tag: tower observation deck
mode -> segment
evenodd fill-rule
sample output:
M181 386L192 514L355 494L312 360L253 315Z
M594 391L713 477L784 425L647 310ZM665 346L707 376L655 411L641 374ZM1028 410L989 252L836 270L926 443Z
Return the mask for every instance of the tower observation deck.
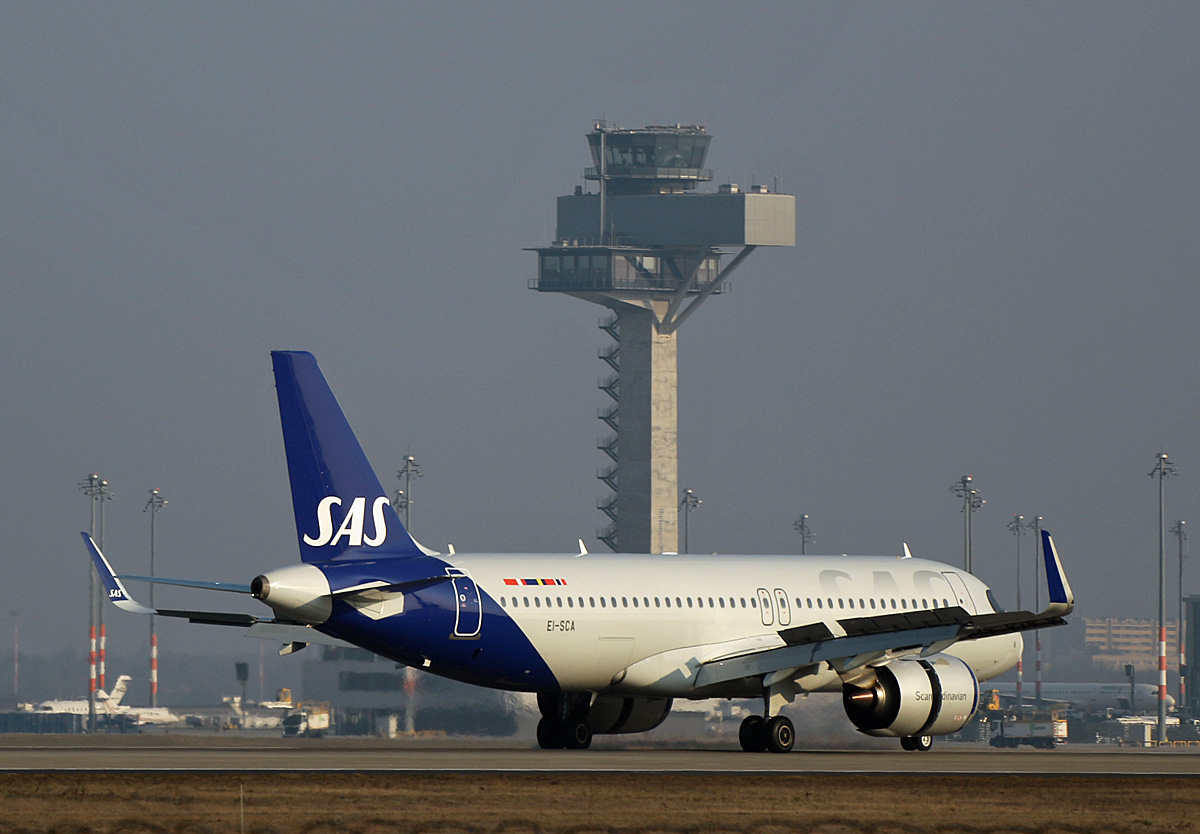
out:
M551 245L534 249L538 254L538 275L529 285L540 292L562 293L610 308L599 324L615 341L599 352L611 371L598 385L613 401L597 415L613 431L597 445L612 461L596 475L613 491L597 504L611 522L596 534L610 549L626 552L674 552L678 551L677 331L706 299L727 289L727 278L759 246L793 246L795 242L795 198L754 184L747 192L734 185L721 185L716 192L699 192L696 186L712 181L712 172L704 166L711 137L703 127L678 125L625 129L598 120L587 137L593 164L583 172L588 184L557 200L557 237Z

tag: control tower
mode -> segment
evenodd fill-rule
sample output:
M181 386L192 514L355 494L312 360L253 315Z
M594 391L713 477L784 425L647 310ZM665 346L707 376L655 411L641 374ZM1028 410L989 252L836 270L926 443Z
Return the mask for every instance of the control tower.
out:
M612 371L598 385L613 401L597 414L612 432L597 445L612 460L597 476L614 492L597 503L612 522L596 534L612 550L649 553L678 552L677 331L706 299L726 289L725 280L759 246L792 246L795 242L795 198L754 184L746 192L733 184L721 185L716 192L698 192L697 185L712 181L712 172L704 166L711 137L703 127L678 125L625 129L597 120L587 138L594 166L584 171L587 186L577 186L573 195L558 197L556 241L538 249L538 275L529 285L540 292L562 293L607 307L600 326L615 342L599 352Z

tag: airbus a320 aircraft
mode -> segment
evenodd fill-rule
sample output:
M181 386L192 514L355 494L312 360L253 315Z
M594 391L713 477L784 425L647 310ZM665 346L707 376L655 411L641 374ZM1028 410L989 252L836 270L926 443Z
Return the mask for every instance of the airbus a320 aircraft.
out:
M1063 624L1074 598L1048 533L1042 543L1051 603L1043 613L1002 612L981 580L947 564L903 557L624 554L551 554L439 554L418 544L402 526L311 353L272 352L301 563L269 570L246 584L153 578L162 583L248 594L273 610L273 616L147 608L131 599L122 580L151 578L116 576L89 536L83 536L111 600L126 611L186 618L193 622L247 627L251 636L278 639L285 654L310 644L352 645L435 674L481 686L537 693L542 716L536 735L543 748L587 748L594 734L647 732L665 720L674 698L762 698L763 712L744 719L738 736L745 751L789 752L794 743L794 725L779 709L802 693L840 690L848 719L864 734L899 738L905 750L928 750L934 736L962 728L976 710L980 683L1013 667L1022 649L1021 631Z

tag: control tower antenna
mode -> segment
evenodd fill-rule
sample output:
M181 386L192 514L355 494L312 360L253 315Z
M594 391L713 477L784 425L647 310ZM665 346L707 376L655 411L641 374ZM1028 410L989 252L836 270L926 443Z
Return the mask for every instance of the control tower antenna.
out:
M734 184L721 185L716 193L696 193L696 185L712 181L712 170L703 167L711 137L703 126L678 124L625 130L604 120L596 120L587 138L594 166L585 170L584 179L598 183L598 194L577 186L574 194L558 197L556 241L538 249L538 275L529 285L540 292L561 293L610 308L600 325L617 343L600 352L612 371L599 385L615 402L598 413L614 433L597 444L613 461L596 475L615 493L597 504L612 522L596 534L610 549L637 553L677 552L679 548L677 422L677 331L705 300L728 289L727 278L759 246L795 245L795 198L755 184L747 194ZM741 247L726 265L721 247Z

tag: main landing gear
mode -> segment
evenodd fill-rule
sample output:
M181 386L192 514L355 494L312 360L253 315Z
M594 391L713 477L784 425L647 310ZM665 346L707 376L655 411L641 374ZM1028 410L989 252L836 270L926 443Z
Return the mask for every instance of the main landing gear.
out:
M761 752L786 753L792 751L795 741L795 732L793 722L785 716L777 715L769 719L758 715L749 715L742 723L739 729L739 741L743 750L747 752Z
M543 749L585 749L590 746L592 739L592 730L586 718L569 718L565 720L543 716L539 721L536 732L539 747Z
M590 705L587 694L538 693L538 705L543 717L539 721L536 732L539 747L543 749L587 749L592 742L593 732L586 716Z

